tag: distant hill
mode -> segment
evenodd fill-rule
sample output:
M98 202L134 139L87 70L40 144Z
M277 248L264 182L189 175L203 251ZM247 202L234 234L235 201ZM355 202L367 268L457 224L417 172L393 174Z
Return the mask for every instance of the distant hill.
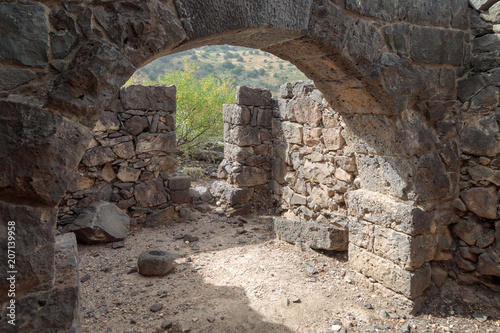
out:
M183 70L185 60L194 64L199 68L194 75L199 78L205 77L211 74L221 79L229 78L234 81L236 85L243 85L270 89L276 97L280 87L283 83L298 80L307 80L307 77L292 64L264 51L236 46L222 45L219 46L207 46L163 57L139 69L134 75L141 76L152 80L156 80L158 76L163 74L167 71L176 71Z

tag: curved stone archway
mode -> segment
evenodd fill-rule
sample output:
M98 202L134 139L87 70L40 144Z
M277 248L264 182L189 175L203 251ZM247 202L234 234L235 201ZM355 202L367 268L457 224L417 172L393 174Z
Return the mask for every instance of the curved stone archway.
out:
M101 112L135 70L158 57L204 45L231 44L261 49L292 62L312 80L335 110L341 114L346 124L345 138L357 157L359 174L358 189L347 196L349 212L358 222L350 227L350 256L353 266L370 287L397 298L402 306L416 309L423 293L430 283L430 261L450 259L451 238L448 226L454 219L451 203L458 194L459 149L453 120L456 104L456 72L467 60L469 22L467 1L392 1L265 0L253 1L144 0L140 1L109 1L6 3L0 4L0 25L5 32L0 38L0 63L4 78L0 82L0 140L0 200L1 232L6 235L7 221L17 221L17 298L30 297L34 292L53 288L55 210L90 139L90 130ZM9 287L2 270L0 287L2 303ZM2 238L1 249L7 251L7 243Z

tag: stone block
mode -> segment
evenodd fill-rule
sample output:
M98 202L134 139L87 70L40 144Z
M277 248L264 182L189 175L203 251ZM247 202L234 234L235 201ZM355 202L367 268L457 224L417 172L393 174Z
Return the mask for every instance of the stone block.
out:
M81 45L77 51L70 65L57 78L49 95L48 107L71 116L75 116L84 121L93 122L97 120L101 112L109 103L112 98L134 72L135 68L118 48L103 40L99 40L94 38Z
M362 2L354 0L347 0L345 5L347 10L353 11L363 15L370 16L382 19L386 21L395 21L398 16L398 5L396 2L389 0L371 0Z
M399 56L403 58L408 58L410 51L410 42L409 38L410 34L410 27L408 23L395 23L397 24L387 25L383 27L384 36L390 51L395 52Z
M196 203L199 202L208 202L212 200L213 198L212 194L208 188L202 186L198 186L190 189L190 196L192 201Z
M103 111L99 119L94 127L93 132L115 131L118 131L120 128L120 121L118 120L117 115L115 112L107 111Z
M375 224L371 223L356 218L352 218L349 224L349 242L361 248L363 248L373 253L374 234L374 230Z
M303 126L299 124L291 122L285 121L281 123L281 126L284 138L287 143L300 144L302 144L303 132Z
M116 179L116 174L111 164L112 163L107 163L101 170L101 174L103 178L103 180L107 182L111 182Z
M375 192L364 190L356 190L345 193L345 198L349 214L356 217L366 220L375 224L414 236L421 234L426 234L430 229L434 217L433 213L425 211L417 206L411 201L403 201Z
M467 168L467 171L474 181L478 182L482 181L486 181L495 184L496 186L500 186L500 170L495 170L491 168L485 166L479 165L476 166Z
M306 205L307 203L307 199L306 197L299 194L293 193L290 199L290 204L293 205Z
M431 276L431 280L434 285L439 288L443 285L446 280L448 276L448 272L444 269L437 265L436 265L432 267Z
M76 176L69 184L67 190L69 192L76 192L86 190L92 188L95 182L95 180L96 179L83 176Z
M270 173L260 168L243 166L241 172L233 174L232 178L235 185L245 187L252 187L262 185L268 183Z
M277 181L280 185L281 184L285 183L286 168L286 164L284 162L281 158L274 158L272 161L272 175L273 179Z
M354 23L346 38L344 49L342 51L342 55L348 59L357 69L363 75L367 73L371 70L386 48L385 43L385 39L377 28L369 22L362 19L358 19ZM359 37L363 35L363 39Z
M450 4L451 14L451 26L458 29L465 30L469 29L469 12L470 14L469 5L469 0L451 0ZM464 64L466 63L464 60Z
M132 141L128 141L115 145L117 146L112 146L111 149L119 158L126 159L126 160L132 158L135 154L135 149L134 145Z
M64 195L69 182L74 176L74 170L80 161L92 134L88 128L36 106L12 102L0 101L1 118L0 125L0 176L0 196L9 197L12 202L15 197L22 197L33 203L37 202L51 206L57 205Z
M89 16L88 21L85 21L84 26L89 29L93 28L90 21L94 18L94 21L113 44L117 45L123 51L125 55L135 66L140 67L147 59L151 59L161 51L168 50L179 44L186 39L186 34L178 17L173 3L166 4L161 2L157 2L149 4L144 2L113 2L105 1L97 3L92 9L92 13ZM137 22L141 22L141 26L148 27L148 29L137 28L137 33L132 39L130 28L138 24ZM79 6L82 8L89 8L84 6Z
M411 57L414 61L433 64L449 64L457 66L461 65L464 52L464 33L461 31L457 31L435 28L414 26L411 36Z
M120 209L113 204L108 202L101 201L92 204L89 208L84 209L73 222L65 227L65 231L74 232L78 240L84 243L89 244L106 243L119 241L124 239L128 234L130 223L130 217Z
M473 212L478 216L490 219L495 219L499 218L497 206L499 201L500 196L497 189L493 187L476 187L467 189L460 192L460 196L463 201L468 209Z
M64 10L57 9L50 12L49 16L49 20L54 30L50 34L51 51L55 58L64 58L71 53L71 52L78 44L80 40L79 33L76 22L71 15Z
M23 205L17 205L0 202L0 215L2 218L2 223L0 223L0 234L3 235L0 239L0 249L5 255L3 268L0 272L0 290L2 297L6 297L10 286L7 271L7 257L9 246L12 251L12 244L8 244L8 231L14 231L15 237L15 253L16 251L15 270L17 271L16 282L16 295L23 295L31 289L36 287L40 289L51 287L54 279L54 262L55 246L54 241L57 211L57 208L30 207ZM14 224L8 222L14 220ZM7 321L3 320L2 324Z
M491 110L499 106L500 98L500 88L490 85L480 91L477 95L472 98L470 107L474 109L475 108L486 108Z
M178 175L168 179L168 186L170 190L175 190L173 191L182 190L188 190L191 186L191 177L187 175Z
M151 207L160 205L168 202L166 190L165 192L163 181L160 179L155 179L135 186L134 192L134 196L139 205L143 207Z
M152 86L132 85L130 86L122 87L120 90L120 99L125 110L142 110L167 111L171 112L176 110L176 87L172 85L156 85Z
M117 177L120 181L125 182L136 182L139 178L141 171L136 169L125 166L121 166L118 172Z
M222 108L223 114L223 121L230 124L235 125L246 125L250 123L251 118L250 109L246 107L240 105L232 104L224 104Z
M256 126L268 128L271 128L273 115L272 114L272 109L267 108L269 109L258 108L256 107L252 109L252 115L251 124L252 126Z
M246 28L247 24L246 14L247 12L243 2L234 3L232 0L217 0L209 2L201 2L194 0L189 0L185 1L175 0L174 3L183 26L189 39L196 39L201 37L215 35L224 32L237 30Z
M402 20L408 20L409 22L421 25L427 25L445 27L449 26L451 19L451 13L450 2L446 1L420 0L418 1L406 0L401 0L399 3L399 18Z
M304 163L304 177L309 180L315 182L322 184L327 184L332 182L332 174L334 170L333 165L327 162L311 162L307 159ZM294 168L297 169L299 168Z
M149 227L166 226L171 224L178 219L178 214L174 207L171 206L164 209L158 210L148 215L144 223L144 227Z
M112 136L95 136L94 138L104 147L112 147L125 142L132 141L134 137L127 135L121 135L116 137Z
M413 271L406 270L389 260L380 257L351 243L349 245L349 263L351 268L369 278L371 278L385 287L393 291L401 294L410 299L415 299L423 294L426 288L430 285L431 279L431 272L430 265L427 264Z
M238 126L230 131L230 142L242 147L247 146L256 145L261 143L260 132L258 128L248 126L242 127L243 126Z
M486 78L482 75L475 75L468 78L463 79L458 81L457 91L457 95L459 99L463 102L467 101L488 85Z
M475 71L486 71L496 67L500 67L500 41L498 38L497 34L490 33L476 38L472 39L471 62L471 67L475 69Z
M477 10L483 11L488 10L491 6L497 2L497 0L469 0L470 4Z
M281 99L289 99L293 97L293 87L291 83L288 82L283 84L280 87L280 95L279 95ZM281 102L279 99L278 102Z
M224 143L224 154L225 158L229 161L234 161L242 163L251 156L255 155L254 154L254 149L251 147L241 147L237 145L233 145L228 143Z
M278 238L291 243L301 242L314 249L320 249L340 251L344 251L347 249L348 239L348 232L346 228L331 225L312 222L286 220L284 219L274 218L273 222L274 230Z
M499 256L494 254L486 253L484 253L479 256L478 267L478 272L483 275L486 275L500 277L500 263ZM495 257L496 261L493 259Z
M324 107L313 100L309 97L304 97L300 98L295 98L290 101L287 105L287 107L291 108L291 112L293 113L295 121L301 124L306 124L312 127L319 127L322 119L322 112Z
M254 192L254 188L238 188L228 184L224 182L217 181L212 184L211 191L214 197L218 197L221 201L226 202L231 206L239 205L248 203L251 199Z
M331 150L337 150L341 149L344 145L345 141L341 133L341 128L326 128L322 131L323 135L323 139L326 149Z
M351 271L347 276L353 280L358 285L366 289L371 291L388 302L393 309L398 309L398 313L401 312L415 315L425 308L427 301L426 295L411 299L389 289L379 282L374 282L373 278L369 278L360 273Z
M500 142L496 139L500 129L495 116L491 115L492 116L471 116L464 119L462 124L459 125L459 137L462 150L466 153L479 156L496 156L500 151Z
M50 289L41 291L33 292L23 297L16 289L16 325L14 326L7 324L7 309L4 308L0 309L3 320L0 324L0 329L4 332L35 332L49 328L51 332L81 332L81 320L82 308L79 282L78 259L76 239L74 233L69 233L60 236L56 236L55 243L55 283ZM46 259L50 257L43 257Z
M2 68L0 71L0 90L9 90L14 88L20 85L30 81L36 77L35 73L30 70L24 69L6 68Z
M156 172L157 171L161 173L165 173L169 174L174 172L175 170L175 166L176 160L174 156L153 156L155 157L151 158L150 164L146 167L148 171L152 172Z
M248 87L246 86L237 86L236 91L236 95L235 104L241 105L263 107L272 107L272 96L270 91L266 89Z
M268 3L268 23L269 27L278 29L291 30L299 32L304 32L307 28L310 14L309 9L311 6L312 0L297 0L293 1L281 0L270 0Z
M167 152L172 153L176 151L176 136L175 132L166 132L168 133L154 134L148 133L144 133L140 134L137 138L136 150L136 154L158 151L159 152Z
M334 5L331 1L326 0L312 1L311 16L308 29L308 36L310 36L322 40L327 44L335 48L340 51L344 43L347 30L351 27L352 18L346 14L344 10Z
M149 123L146 117L140 116L134 116L128 120L124 123L124 128L126 132L130 134L135 136L139 134L149 127Z
M0 29L2 33L0 37L0 44L2 47L0 50L0 60L4 62L11 62L16 64L42 68L46 66L48 61L48 33L47 20L45 16L45 8L39 5L31 6L25 6L21 4L4 3L0 5Z
M182 189L184 190L180 190L172 191L170 194L171 200L175 203L187 203L191 202L190 190L188 189Z
M495 238L495 234L493 229L486 228L483 225L472 219L461 219L458 223L453 226L453 233L470 246L476 246L479 248L484 248L490 245L494 242Z

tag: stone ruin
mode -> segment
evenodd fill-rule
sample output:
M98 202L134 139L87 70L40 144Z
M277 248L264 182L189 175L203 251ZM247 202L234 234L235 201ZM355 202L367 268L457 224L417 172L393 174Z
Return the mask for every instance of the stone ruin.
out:
M499 279L499 224L498 205L500 65L499 19L500 0L399 0L391 1L369 0L217 0L206 2L191 0L92 1L88 0L51 2L33 0L0 2L0 175L0 235L6 235L10 220L16 224L16 326L7 323L10 304L7 260L3 260L0 275L0 330L8 332L79 331L78 288L75 266L74 237L55 238L58 207L93 136L92 130L101 115L136 69L161 56L210 44L231 44L260 49L292 62L310 78L339 117L340 133L328 133L326 123L313 126L296 118L272 111L273 120L283 116L283 135L272 140L285 144L302 125L302 143L292 143L287 156L277 156L269 166L257 159L226 170L230 185L240 189L241 171L259 169L268 172L270 188L256 183L251 197L283 196L284 225L296 217L305 222L326 219L341 229L340 215L348 219L350 265L359 273L353 278L413 312L425 301L425 290L432 284L438 288L447 275L465 284L479 283L498 291ZM302 153L304 164L327 164L346 185L326 182L326 190L301 167L293 168ZM319 127L325 141L345 140L346 146L323 154L324 162L306 143L319 138ZM253 131L266 122L267 113L258 111ZM342 161L334 156L353 158L355 165L353 172ZM6 237L0 237L1 252L6 254L9 247ZM327 202L330 215L320 206ZM294 97L283 97L293 104Z

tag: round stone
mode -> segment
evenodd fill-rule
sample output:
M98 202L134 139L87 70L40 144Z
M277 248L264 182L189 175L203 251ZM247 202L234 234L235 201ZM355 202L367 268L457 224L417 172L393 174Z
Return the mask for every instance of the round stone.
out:
M168 274L172 269L174 265L174 259L172 255L168 252L159 250L150 250L142 252L139 256L138 261L138 270L141 275L148 276L160 276Z

